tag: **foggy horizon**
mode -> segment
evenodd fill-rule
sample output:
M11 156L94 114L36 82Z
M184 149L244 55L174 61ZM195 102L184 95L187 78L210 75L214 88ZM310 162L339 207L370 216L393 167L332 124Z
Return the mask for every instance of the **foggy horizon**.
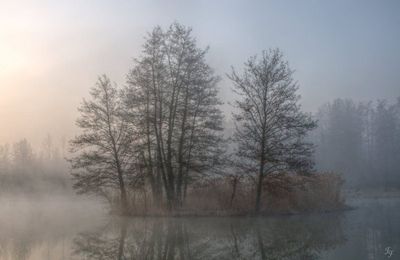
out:
M323 260L346 259L398 259L400 246L400 0L359 0L349 1L304 0L205 1L69 0L0 0L0 260L85 259L308 259Z
M357 101L384 99L391 101L400 94L399 81L400 36L397 32L400 22L397 11L400 5L399 1L354 1L350 3L346 1L325 2L321 1L310 1L302 3L283 1L256 1L251 3L223 1L216 3L209 1L195 2L173 1L167 4L160 1L150 1L145 3L120 1L114 2L101 1L93 2L62 1L57 3L24 1L20 2L2 1L0 7L0 115L1 121L0 144L12 143L26 137L35 146L39 146L48 133L55 138L72 138L76 133L75 121L78 115L77 107L101 74L107 74L114 83L124 86L126 74L133 65L133 59L139 57L146 33L157 25L164 27L176 21L192 28L200 47L211 47L206 59L222 79L219 84L220 96L225 103L223 110L230 121L230 107L227 103L232 101L232 85L225 76L233 65L239 72L245 62L251 55L260 55L262 50L279 47L295 72L294 76L300 85L301 103L305 111L314 112L323 104L337 98L351 98Z

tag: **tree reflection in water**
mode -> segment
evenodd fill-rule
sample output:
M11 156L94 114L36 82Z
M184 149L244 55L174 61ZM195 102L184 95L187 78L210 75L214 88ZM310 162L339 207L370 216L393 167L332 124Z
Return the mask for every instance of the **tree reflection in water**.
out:
M114 221L94 232L79 234L74 240L74 253L76 257L90 259L226 259L319 259L323 252L330 250L345 242L345 237L342 226L342 216L334 214L328 214L323 217L309 217L259 218L249 218L243 219L235 218L169 219L119 219Z

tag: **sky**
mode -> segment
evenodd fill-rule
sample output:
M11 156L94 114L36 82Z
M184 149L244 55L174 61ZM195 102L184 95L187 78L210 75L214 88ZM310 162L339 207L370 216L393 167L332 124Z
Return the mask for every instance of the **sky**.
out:
M147 32L157 25L166 27L175 21L191 27L200 47L211 47L206 60L222 78L220 85L220 96L226 104L223 108L229 118L229 103L233 97L229 80L225 76L233 66L239 70L248 57L259 53L263 50L277 47L282 50L292 69L296 71L294 76L300 86L301 102L305 111L312 112L317 110L319 106L336 98L352 98L360 101L385 98L391 100L400 95L400 0L352 0L326 1L322 0L286 1L211 1L206 0L190 1L127 1L74 0L44 1L16 1L0 0L0 143L11 143L25 137L37 146L49 134L56 138L71 138L77 131L75 121L78 115L77 108L95 82L98 76L105 73L115 82L121 86L125 84L125 75L133 65L133 58L139 55Z

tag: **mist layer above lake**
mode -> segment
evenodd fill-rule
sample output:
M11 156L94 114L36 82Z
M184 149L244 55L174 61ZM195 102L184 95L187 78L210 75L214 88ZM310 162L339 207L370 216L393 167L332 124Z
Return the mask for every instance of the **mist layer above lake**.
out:
M109 216L99 203L79 197L66 198L58 197L43 199L27 199L8 197L0 200L0 259L30 259L34 260L51 259L387 259L387 248L392 248L394 258L400 249L400 199L360 200L351 202L358 209L339 213L304 215L285 217L248 218L120 218Z

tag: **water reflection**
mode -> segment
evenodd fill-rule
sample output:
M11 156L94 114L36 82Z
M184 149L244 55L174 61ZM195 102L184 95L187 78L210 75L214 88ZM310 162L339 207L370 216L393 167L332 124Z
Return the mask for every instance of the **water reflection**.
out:
M93 203L72 202L69 206L66 201L59 199L55 201L29 202L12 200L0 202L0 260L24 259L29 260L92 259L237 259L319 259L327 260L340 259L388 259L384 254L386 247L392 247L393 255L390 259L398 259L400 252L400 199L369 200L357 201L355 210L334 214L309 215L285 217L253 218L178 218L172 219L150 218L111 218L103 211L92 207Z
M196 219L172 219L168 220L158 219L138 219L134 221L126 219L112 222L99 230L87 233L82 233L74 239L74 254L83 258L96 259L319 259L320 252L332 249L346 241L342 227L342 217L338 215L327 215L323 217L307 217L307 221L302 217L292 217L264 219L251 218L247 219L224 219L218 218Z

